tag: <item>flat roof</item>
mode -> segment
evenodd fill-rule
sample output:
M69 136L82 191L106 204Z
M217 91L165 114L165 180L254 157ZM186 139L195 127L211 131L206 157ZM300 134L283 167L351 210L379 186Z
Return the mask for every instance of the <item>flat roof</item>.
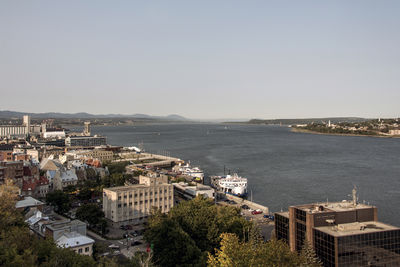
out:
M95 241L92 239L86 236L80 234L76 232L70 232L68 233L64 233L56 242L56 243L59 247L70 248L77 247L94 243Z
M30 206L44 205L44 203L40 201L28 196L29 197L26 197L22 200L16 202L15 207L17 208L32 207Z
M205 185L200 184L196 185L189 185L185 183L173 183L172 185L181 189L189 189L197 191L202 191L215 190L212 187Z
M172 186L171 184L161 183L163 184L157 184L149 186L150 185L140 184L126 186L122 186L107 188L102 189L114 192L120 192L129 191L135 189L142 189L153 188L159 186L171 185Z
M400 228L391 225L376 221L370 221L366 222L356 222L336 225L334 226L329 226L315 227L315 229L333 236L339 237L346 236L357 235L369 233L379 232L391 230L400 230Z
M56 230L61 229L72 226L86 226L86 223L83 222L79 220L75 220L71 221L70 219L59 219L61 220L51 221L50 223L47 227L52 230Z
M348 201L344 201L340 202L325 202L309 204L294 206L290 206L304 211L308 213L315 213L334 212L338 212L354 210L375 208L375 206L358 203L354 206L352 202Z

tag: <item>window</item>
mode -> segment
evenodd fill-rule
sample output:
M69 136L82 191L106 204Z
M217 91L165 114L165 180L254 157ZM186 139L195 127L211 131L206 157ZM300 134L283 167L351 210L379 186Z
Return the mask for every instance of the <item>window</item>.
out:
M78 251L79 254L81 254L83 250L81 249L83 248L79 248Z
M118 196L118 200L121 200L121 196Z
M122 207L121 206L121 204L118 204L118 208Z
M89 252L89 247L86 247L85 250L85 252Z

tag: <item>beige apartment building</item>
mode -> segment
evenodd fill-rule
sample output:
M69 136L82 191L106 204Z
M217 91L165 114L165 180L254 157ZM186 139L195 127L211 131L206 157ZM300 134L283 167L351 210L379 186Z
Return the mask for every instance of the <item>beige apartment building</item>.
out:
M84 158L89 159L87 158L97 159L102 162L108 161L112 161L114 153L111 151L104 150L100 149L94 149L92 150L79 150L71 151L67 152L67 155L76 158Z
M103 209L106 218L110 220L116 225L139 222L147 218L150 214L153 207L160 209L164 214L170 211L174 204L173 185L167 183L168 181L167 177L154 176L152 177L140 176L140 184L136 185L115 187L103 189Z
M100 160L101 162L108 161L112 161L114 153L111 151L96 149L92 150L91 150L83 152L82 155L83 155L87 157Z

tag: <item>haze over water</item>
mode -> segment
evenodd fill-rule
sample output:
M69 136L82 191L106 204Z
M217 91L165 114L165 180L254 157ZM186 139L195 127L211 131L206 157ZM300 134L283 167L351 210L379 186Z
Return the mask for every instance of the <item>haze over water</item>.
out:
M249 193L252 189L253 200L269 207L271 212L286 210L289 205L305 204L313 202L338 201L349 199L353 185L357 185L360 202L366 201L378 207L378 219L389 224L400 225L400 139L325 135L318 135L303 133L292 133L288 127L256 125L187 124L155 124L151 125L106 127L93 127L93 132L106 136L111 145L131 146L143 142L146 152L161 153L167 151L172 156L188 161L204 170L206 175L222 175L225 167L248 178Z

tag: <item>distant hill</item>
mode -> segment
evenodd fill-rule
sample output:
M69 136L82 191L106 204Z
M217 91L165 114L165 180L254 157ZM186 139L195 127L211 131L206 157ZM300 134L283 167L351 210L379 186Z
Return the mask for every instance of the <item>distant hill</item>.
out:
M268 120L256 119L252 119L245 123L250 124L281 124L285 125L300 124L308 124L314 122L326 122L331 121L331 123L348 122L350 123L359 122L370 120L370 119L355 117L328 117L324 118L313 118L291 119L278 119Z
M120 114L104 114L96 115L83 112L75 113L59 113L55 112L39 113L31 113L12 111L5 110L0 112L0 118L20 118L24 115L29 115L33 118L46 119L50 118L57 119L84 119L107 118L121 118L144 119L156 120L179 121L189 121L189 119L179 115L173 114L165 116L153 116L145 114L134 114L130 115Z

